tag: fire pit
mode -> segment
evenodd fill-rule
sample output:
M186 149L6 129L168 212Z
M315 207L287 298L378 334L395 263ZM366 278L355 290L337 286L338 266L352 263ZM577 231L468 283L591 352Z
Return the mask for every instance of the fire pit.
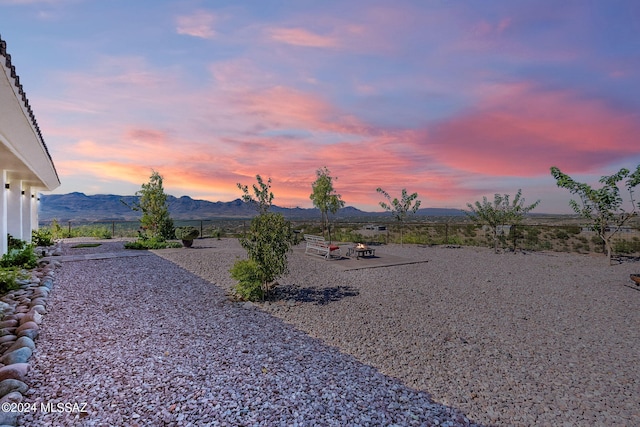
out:
M358 243L353 247L348 248L347 256L351 256L356 255L356 259L359 259L361 257L371 257L375 256L375 250L362 243Z

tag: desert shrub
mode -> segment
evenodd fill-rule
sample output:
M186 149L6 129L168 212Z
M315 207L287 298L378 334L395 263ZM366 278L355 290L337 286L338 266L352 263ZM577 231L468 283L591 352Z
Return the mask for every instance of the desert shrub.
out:
M550 240L545 240L541 242L539 246L541 250L551 250L553 249L553 245Z
M422 234L414 232L410 232L400 236L400 240L394 239L395 243L399 243L401 244L405 243L412 244L430 244L430 236L427 234Z
M521 231L523 236L523 242L524 246L530 249L540 246L540 236L543 231L536 227L527 226L521 227Z
M16 238L9 234L7 234L7 240L8 248L9 250L14 249L22 249L27 243L27 242L20 239Z
M591 242L595 245L594 250L594 252L603 253L605 252L605 243L602 238L598 235L594 235L593 237L592 235Z
M614 252L622 254L629 254L636 253L640 252L640 240L639 242L636 237L633 241L625 240L619 240L614 242Z
M11 290L18 289L20 286L16 280L29 278L28 276L22 269L15 267L10 267L8 268L0 268L0 293L3 294Z
M447 239L443 240L443 244L458 245L463 245L465 244L465 240L460 236L456 235L449 235Z
M465 237L474 238L477 236L477 227L474 223L469 225L465 225L463 228L463 233Z
M11 267L15 267L29 269L35 268L37 265L37 258L33 249L33 245L24 243L22 248L19 249L15 248L10 249L6 254L4 254L0 260L0 267L6 268Z
M575 252L582 253L589 252L590 248L591 247L587 244L585 245L584 243L577 241L573 243L573 251Z
M89 233L90 237L95 237L101 239L109 239L113 238L111 230L104 226L99 226L97 227L92 227Z
M236 261L230 271L232 278L238 281L238 284L234 287L234 291L240 299L245 300L254 301L259 300L264 298L260 269L259 265L254 261L250 259Z
M565 240L569 239L569 235L565 230L561 229L556 229L554 233L554 236L556 239Z
M193 240L197 238L200 234L198 230L194 227L190 226L185 226L181 227L176 227L175 231L175 235L177 239L184 240Z
M32 242L37 246L49 246L53 245L53 240L51 231L46 229L42 229L38 230L32 230Z

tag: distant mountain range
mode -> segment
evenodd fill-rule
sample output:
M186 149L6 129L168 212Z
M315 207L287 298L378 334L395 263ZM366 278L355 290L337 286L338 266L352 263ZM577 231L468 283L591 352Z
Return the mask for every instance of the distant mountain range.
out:
M41 195L39 217L41 221L48 221L55 219L62 221L127 221L138 220L141 216L140 212L134 211L129 207L137 201L137 196L101 195L87 195L77 192L72 193L45 195ZM193 199L187 196L180 197L168 196L168 206L172 218L179 220L226 218L249 218L255 216L256 212L253 206L238 199L228 202L215 202ZM318 209L295 208L286 208L273 206L272 211L281 213L288 219L320 219L320 213ZM386 212L366 212L350 206L340 209L336 215L337 218L367 217L371 218L389 216ZM463 210L453 209L427 208L418 210L417 215L438 216L459 216L464 215Z

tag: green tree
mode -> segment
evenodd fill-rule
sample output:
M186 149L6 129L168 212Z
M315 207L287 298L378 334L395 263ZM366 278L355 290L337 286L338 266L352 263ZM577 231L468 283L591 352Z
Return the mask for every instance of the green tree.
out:
M390 195L379 186L376 191L384 196L388 202L381 202L379 203L382 208L391 213L398 222L400 226L401 242L401 246L403 243L403 230L404 222L408 214L411 213L415 214L421 205L421 201L417 199L419 193L414 193L410 195L407 193L406 189L402 189L402 194L400 200L396 198L392 200Z
M241 297L247 299L264 298L274 286L275 279L288 271L288 252L290 252L293 241L293 233L291 223L285 219L282 214L268 211L274 197L270 190L271 178L265 184L258 174L257 177L258 185L253 186L255 196L249 195L248 186L237 185L244 192L243 201L255 203L258 208L259 214L253 218L247 235L240 239L240 244L247 252L248 260L238 260L231 269L231 276L239 282L235 292Z
M237 187L243 192L242 199L245 202L254 204L259 214L266 213L271 207L274 196L270 189L271 189L271 178L268 178L266 184L263 180L260 175L256 175L257 184L253 184L252 188L253 188L254 195L250 194L248 186L237 182Z
M152 171L149 182L142 185L141 189L134 194L139 198L130 208L142 212L141 225L145 233L146 237L166 240L174 238L174 225L169 213L167 199L163 186L163 178L158 172Z
M585 183L578 182L562 172L555 166L551 167L551 174L556 179L558 187L569 189L571 194L577 194L580 198L580 202L572 199L569 203L575 212L590 222L589 226L599 237L603 242L608 260L611 265L612 251L612 237L619 232L624 224L631 218L636 215L636 203L634 199L634 188L640 184L640 164L633 173L624 167L611 176L602 176L598 182L604 185L597 190ZM618 184L625 179L625 187L629 194L631 210L627 212L623 206L624 202Z
M482 203L476 200L475 205L467 204L471 212L465 212L477 225L486 225L490 228L493 238L494 250L497 254L498 248L499 236L503 235L504 229L508 224L514 227L520 224L526 214L538 206L540 200L526 207L524 198L521 197L521 189L519 189L511 202L508 194L501 195L495 193L493 203L489 202L486 197L483 197ZM516 248L516 240L514 237L514 252Z
M329 169L326 166L317 170L316 173L317 179L312 185L312 192L310 196L314 206L320 210L322 218L323 234L324 235L325 227L328 231L329 240L331 243L331 233L329 221L329 213L335 214L340 208L344 207L345 203L341 198L341 195L336 193L333 187L333 181L338 179L331 177Z

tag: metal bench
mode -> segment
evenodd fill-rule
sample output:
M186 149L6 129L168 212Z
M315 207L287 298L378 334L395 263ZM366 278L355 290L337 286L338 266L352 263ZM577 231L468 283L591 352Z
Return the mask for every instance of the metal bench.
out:
M337 258L342 258L341 251L339 246L331 244L325 240L322 236L309 235L305 234L304 237L306 244L305 254L312 255L321 256L326 259Z

